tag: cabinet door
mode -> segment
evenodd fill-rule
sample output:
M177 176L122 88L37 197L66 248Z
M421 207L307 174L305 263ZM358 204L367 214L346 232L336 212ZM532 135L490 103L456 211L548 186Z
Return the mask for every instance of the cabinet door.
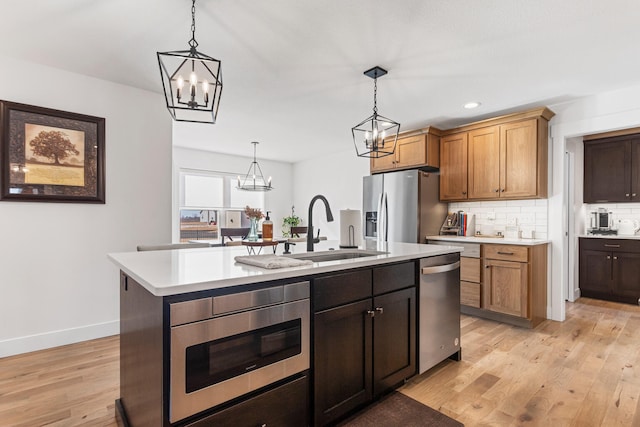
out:
M440 200L462 200L467 199L467 183L468 161L467 163L468 134L465 132L442 137L440 141Z
M579 261L579 285L581 292L584 296L599 296L611 293L611 281L612 273L611 252L585 249L581 249Z
M375 311L373 345L374 363L373 374L374 396L378 396L384 392L392 388L399 383L415 374L416 370L416 309L415 288L409 288L380 296L374 297L374 307Z
M314 333L314 410L315 425L320 426L327 424L362 404L371 400L373 395L372 376L372 326L373 320L367 313L371 308L372 299L361 301L320 312L315 314Z
M537 120L533 119L500 126L500 197L513 198L536 197L538 188L537 172L538 164L537 127Z
M632 298L629 302L637 303L640 296L640 253L615 252L611 254L612 259L613 293L619 296Z
M631 181L630 141L615 141L613 142L586 142L584 148L584 190L583 197L585 203L619 202L630 201Z
M492 126L490 127L474 130L469 132L468 149L469 156L468 161L468 199L485 199L498 198L500 190L500 147L499 126Z
M632 177L631 186L631 193L630 200L636 202L640 201L640 140L636 139L631 142L631 173Z
M370 163L370 169L372 173L375 172L390 171L394 169L396 165L396 153L378 158L371 158Z
M493 260L486 260L485 264L484 287L484 296L483 301L486 309L511 315L528 318L528 263Z
M398 139L396 150L396 168L405 168L413 166L421 166L427 164L426 147L426 135L416 135L416 136Z

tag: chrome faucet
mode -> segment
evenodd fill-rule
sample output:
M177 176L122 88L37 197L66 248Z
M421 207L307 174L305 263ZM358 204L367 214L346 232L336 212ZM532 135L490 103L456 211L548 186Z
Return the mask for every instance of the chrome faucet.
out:
M320 200L324 203L326 212L326 217L328 222L332 222L334 220L329 204L327 200L323 195L317 195L313 197L309 205L308 216L307 244L307 252L314 251L314 245L315 241L313 235L313 223L312 216L314 203L318 200Z

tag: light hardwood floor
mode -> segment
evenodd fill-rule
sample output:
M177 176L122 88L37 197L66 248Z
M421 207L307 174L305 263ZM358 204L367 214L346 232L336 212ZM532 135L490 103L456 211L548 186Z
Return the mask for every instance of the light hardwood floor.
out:
M446 361L421 376L414 378L401 388L402 392L470 426L640 426L640 307L582 298L578 303L567 303L567 319L564 323L545 321L533 331L468 316L462 316L463 361L459 362ZM115 336L37 352L0 359L0 426L24 427L45 426L116 426L113 401L118 397L119 378L118 340Z

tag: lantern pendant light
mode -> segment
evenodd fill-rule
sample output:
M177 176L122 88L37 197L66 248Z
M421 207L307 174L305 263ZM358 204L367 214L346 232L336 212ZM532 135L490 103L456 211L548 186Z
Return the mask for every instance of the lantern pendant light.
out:
M379 114L377 108L377 78L386 75L387 71L378 66L376 66L364 72L365 75L374 79L374 101L373 114L352 128L352 133L354 145L358 156L361 157L378 158L394 154L398 135L400 128L400 124Z
M181 121L207 123L215 123L217 116L222 88L221 61L197 51L198 44L195 38L195 0L192 0L192 21L191 30L192 36L189 42L189 49L181 51L157 52L163 87L167 107L174 120Z
M239 175L237 178L237 188L241 190L250 191L269 191L273 189L270 176L266 181L261 169L256 159L256 147L259 142L251 142L254 146L254 153L253 160L245 177L241 178Z

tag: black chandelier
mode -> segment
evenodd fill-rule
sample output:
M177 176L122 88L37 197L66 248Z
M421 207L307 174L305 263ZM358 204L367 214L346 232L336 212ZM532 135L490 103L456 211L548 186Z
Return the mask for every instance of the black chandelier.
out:
M246 175L242 180L240 176L237 177L237 188L241 190L250 191L269 191L273 189L270 176L266 181L261 169L256 159L256 149L258 142L251 142L254 146L254 153L253 160Z
M377 78L386 75L387 71L378 66L376 66L364 72L365 75L374 79L374 101L373 114L351 129L355 147L358 156L363 157L378 158L394 154L398 135L400 128L400 124L379 114L377 108Z
M192 0L192 23L191 28L192 38L188 43L190 49L181 51L157 52L163 87L167 107L174 120L179 121L210 123L215 123L222 90L221 61L197 51L198 44L195 38L195 0Z

